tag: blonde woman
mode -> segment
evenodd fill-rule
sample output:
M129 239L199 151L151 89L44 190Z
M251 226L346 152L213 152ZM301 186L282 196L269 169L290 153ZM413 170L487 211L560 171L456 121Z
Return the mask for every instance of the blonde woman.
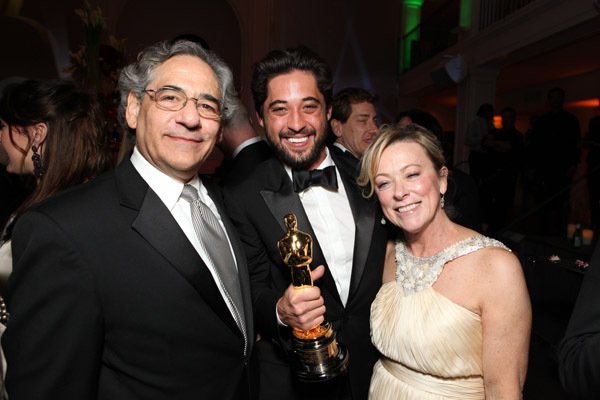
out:
M397 240L388 244L382 287L371 307L371 334L373 343L383 355L374 367L369 396L373 399L520 399L525 379L531 319L530 303L521 267L517 259L502 243L452 222L445 213L443 196L446 190L448 169L444 166L443 152L435 136L418 125L410 124L404 128L382 126L379 136L364 155L359 183L365 187L367 196L376 195L388 221L400 228L401 233Z

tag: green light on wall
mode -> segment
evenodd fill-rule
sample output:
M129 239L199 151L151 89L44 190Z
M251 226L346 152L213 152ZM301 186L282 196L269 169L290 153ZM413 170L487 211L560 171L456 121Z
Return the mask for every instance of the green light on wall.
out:
M420 8L424 2L424 0L406 0L402 3L407 7L413 7Z
M459 26L462 28L469 29L471 24L471 16L472 4L472 0L461 0L460 9L460 17Z
M416 29L419 25L421 21L421 7L424 1L425 0L404 0L403 4L404 6L404 32L402 58L402 68L405 69L410 68L411 64L411 56L412 42L420 39L420 33L418 29Z

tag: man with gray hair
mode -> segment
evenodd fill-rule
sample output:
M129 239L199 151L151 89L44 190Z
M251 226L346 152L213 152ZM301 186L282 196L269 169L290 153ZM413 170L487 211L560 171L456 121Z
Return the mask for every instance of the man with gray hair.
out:
M21 217L13 232L14 273L9 284L8 300L11 321L2 341L8 360L7 387L11 399L144 399L177 398L245 399L250 397L249 361L255 339L246 262L239 239L223 209L218 187L198 177L198 170L222 135L222 125L236 108L232 100L235 95L231 71L216 55L189 41L161 42L144 50L136 62L123 70L119 81L122 98L119 114L126 128L135 132L135 150L113 171L33 208Z
M217 145L224 154L224 159L222 163L216 171L216 176L219 180L220 186L236 186L243 182L250 174L256 166L273 155L272 151L266 142L255 129L249 117L248 111L244 104L238 98L238 106L236 112L223 128L223 140Z

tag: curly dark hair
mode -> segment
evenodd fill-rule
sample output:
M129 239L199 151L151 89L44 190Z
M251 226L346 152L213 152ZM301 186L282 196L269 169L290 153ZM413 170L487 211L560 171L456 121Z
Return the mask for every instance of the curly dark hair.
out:
M333 96L333 87L332 72L325 60L305 46L301 45L296 47L285 50L274 50L268 53L265 57L254 64L251 84L251 88L253 95L255 108L260 117L264 117L264 111L263 106L268 96L268 83L275 77L295 71L305 71L313 74L317 83L318 89L325 99L326 107L330 106Z

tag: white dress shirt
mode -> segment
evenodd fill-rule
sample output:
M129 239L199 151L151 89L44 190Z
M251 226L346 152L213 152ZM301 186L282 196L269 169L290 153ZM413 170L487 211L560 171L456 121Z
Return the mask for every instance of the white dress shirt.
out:
M355 237L355 223L343 182L336 166L336 172L338 184L338 190L332 190L317 186L312 186L298 193L301 201L325 258L328 267L333 277L342 302L345 306L348 299L352 268ZM317 169L321 169L335 165L326 147L327 156ZM286 171L292 180L292 171L290 167L285 166ZM298 230L303 231L303 227L298 226Z
M230 303L227 299L216 270L209 257L204 250L200 243L193 226L191 214L190 203L180 197L185 184L165 174L152 165L141 155L136 146L131 157L131 161L134 167L150 187L158 196L168 209L210 271L216 284L220 292L233 315L235 314ZM197 175L188 183L197 189L201 201L209 207L219 222L227 238L232 255L237 269L237 264L230 240L219 213L214 203Z
M9 277L12 272L13 266L12 252L11 241L9 240L4 242L0 246L0 277L1 285L5 288L7 284Z

